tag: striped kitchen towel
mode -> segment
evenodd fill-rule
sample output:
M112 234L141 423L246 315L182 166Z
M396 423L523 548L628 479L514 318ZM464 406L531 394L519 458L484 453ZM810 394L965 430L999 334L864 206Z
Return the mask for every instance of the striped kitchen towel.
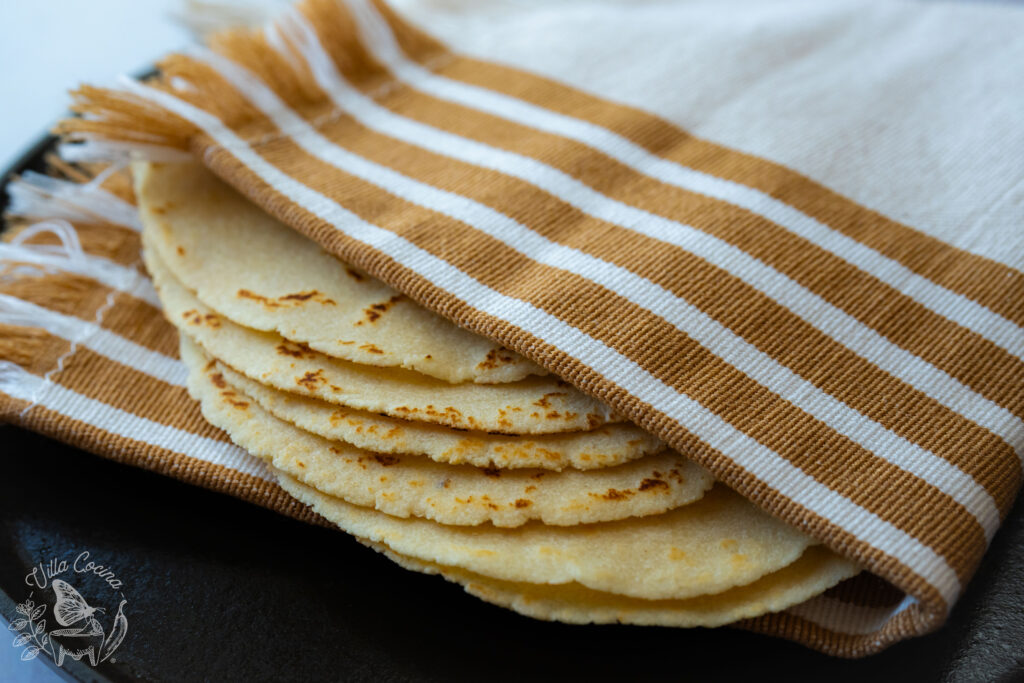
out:
M525 354L660 437L761 506L871 569L874 575L848 582L823 598L746 624L837 654L858 656L941 625L971 576L1020 486L1024 423L1024 94L1024 12L1013 7L883 2L743 2L522 4L401 3L400 12L375 0L307 0L261 30L218 35L207 48L163 60L160 78L143 83L125 79L119 89L81 88L75 106L85 115L62 125L86 157L115 159L129 153L168 158L188 151L272 214L335 253L459 324ZM134 318L117 300L134 295L112 290L96 303L92 343L126 333ZM98 446L138 462L151 446L118 417L125 441ZM27 421L47 391L93 392L68 380L43 382L20 410ZM96 367L133 365L110 348L94 352ZM176 428L215 441L199 424ZM77 365L57 363L42 374L71 372ZM179 450L168 431L158 447ZM91 396L108 407L119 399Z

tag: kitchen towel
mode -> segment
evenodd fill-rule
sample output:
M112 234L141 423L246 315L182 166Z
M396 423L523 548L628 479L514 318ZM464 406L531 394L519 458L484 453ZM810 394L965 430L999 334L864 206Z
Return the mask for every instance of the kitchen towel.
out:
M838 655L859 656L940 626L961 593L1019 489L1024 426L1024 109L1024 12L1012 7L890 2L479 3L382 3L371 0L307 0L262 29L220 34L205 48L166 58L156 79L76 92L77 117L61 126L81 157L114 160L133 154L169 159L191 153L258 204L341 258L372 273L434 311L524 354L662 438L751 500L872 570L819 599L746 624ZM86 394L54 376L75 368L35 354L4 367L39 392L11 400L6 414L50 433L37 398L56 388ZM140 308L151 305L107 284L90 320L98 339L133 337L117 323L122 295ZM151 440L134 436L125 422L121 459L144 459ZM95 363L129 367L134 360L104 347ZM158 446L179 453L195 449L168 432Z

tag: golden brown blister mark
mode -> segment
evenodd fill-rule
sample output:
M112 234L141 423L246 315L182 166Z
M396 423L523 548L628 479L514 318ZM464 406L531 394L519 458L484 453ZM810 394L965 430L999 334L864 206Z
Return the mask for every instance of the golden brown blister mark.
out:
M533 485L529 485L524 489L524 493L529 493L533 492L537 490L537 487Z
M384 467L388 467L399 463L402 460L397 456L382 454L373 454L373 459L379 464Z
M503 365L515 362L515 359L511 352L503 348L495 348L488 352L487 357L475 367L479 370L488 370L497 368Z
M315 290L309 290L311 291L301 292L283 295L277 299L282 302L293 301L302 302L312 300L325 305L336 305L336 302Z
M352 278L358 282L361 282L365 280L365 278L362 274L350 267L345 268L347 274Z
M363 344L358 347L359 349L369 353L378 354L384 354L384 351L378 348L375 344L366 343L368 344Z
M610 501L617 500L625 500L631 497L635 493L631 490L621 490L610 488L603 494L590 493L591 496Z
M183 257L186 253L185 249L181 246L176 246L176 251L178 255Z
M222 389L219 393L223 401L238 409L247 409L251 405L247 402L238 398L238 394L232 388L225 388L227 385L222 375L219 373L211 377L211 381L218 387Z
M203 314L194 309L191 309L182 313L182 317L188 324L196 326L201 325L205 325L212 328L219 328L221 323L219 316L211 313Z
M567 394L563 392L550 392L545 394L538 400L531 404L543 408L548 408L552 407L550 400L551 397L562 396L566 396Z
M515 508L521 509L528 507L533 504L531 501L524 499L517 499L514 503Z
M296 383L309 391L314 391L318 383L324 382L325 381L322 375L322 370L318 370L314 372L308 371L300 378L296 379Z
M372 304L363 310L364 318L356 322L357 327L365 322L370 324L375 322L396 303L405 297L400 294L393 296L386 301Z
M501 472L499 469L491 467L486 467L481 469L481 472L486 476L494 478L500 478Z
M308 301L312 301L324 305L336 305L336 302L325 295L316 290L312 290L288 294L275 298L271 298L258 294L246 289L239 289L236 295L240 298L248 299L259 302L267 308L272 310L284 307L290 305L300 305Z
M279 344L276 348L277 353L281 355L285 355L296 358L311 357L316 354L307 344L285 340L283 343Z
M507 411L502 409L498 409L499 417L498 422L499 426L508 429L512 429L513 425L512 421L507 418Z
M661 479L653 478L645 478L641 483L639 487L639 491L645 491L657 488L661 488L668 490L670 487L668 483Z

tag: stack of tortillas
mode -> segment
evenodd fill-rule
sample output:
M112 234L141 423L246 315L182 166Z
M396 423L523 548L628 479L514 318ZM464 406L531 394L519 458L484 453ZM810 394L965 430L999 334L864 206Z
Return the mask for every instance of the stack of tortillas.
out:
M572 622L613 622L710 627L782 609L808 599L856 573L859 569L714 481L708 472L528 360L454 325L367 275L337 260L311 241L268 216L198 165L138 165L133 171L144 230L145 258L168 318L180 331L181 355L190 372L189 388L207 418L243 448L271 464L283 488L327 519L407 568L445 576L483 599L534 617Z

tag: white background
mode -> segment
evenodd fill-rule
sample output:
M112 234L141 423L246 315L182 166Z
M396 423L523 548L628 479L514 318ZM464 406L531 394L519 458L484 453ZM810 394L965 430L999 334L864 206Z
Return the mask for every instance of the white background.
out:
M26 147L54 124L68 103L67 90L84 82L96 84L110 83L120 73L141 71L166 52L188 43L189 33L172 19L171 13L183 5L182 0L0 0L0 157L0 168L6 168Z

